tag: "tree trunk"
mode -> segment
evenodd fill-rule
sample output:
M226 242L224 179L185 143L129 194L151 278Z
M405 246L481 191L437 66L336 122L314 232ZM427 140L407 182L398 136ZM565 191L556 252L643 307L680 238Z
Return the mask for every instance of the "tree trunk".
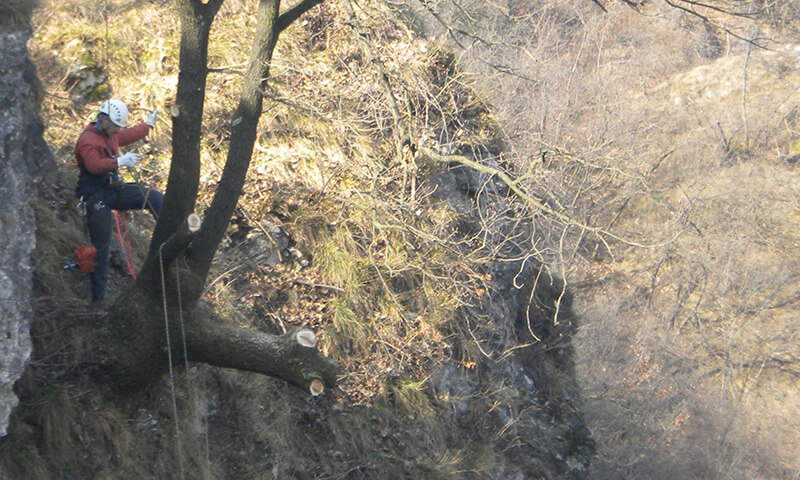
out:
M134 289L133 294L120 299L113 307L106 318L105 338L101 343L104 347L99 360L108 381L120 390L136 389L147 385L161 376L168 369L170 358L174 365L183 365L185 361L206 363L211 365L254 372L282 379L315 395L336 385L337 366L316 350L316 337L310 329L295 329L281 336L228 327L211 319L209 311L203 305L180 315L181 308L174 299L175 292L167 292L167 316L163 315L163 300Z
M199 0L181 0L178 8L181 22L181 31L178 86L175 101L170 111L173 124L172 147L172 158L164 204L151 241L148 258L153 261L160 245L177 230L179 225L194 209L199 185L200 165L200 142L207 76L208 72L207 63L209 33L215 16L223 0L211 0L205 3Z
M233 115L231 126L231 141L224 170L210 207L207 211L204 226L193 244L193 254L190 260L190 267L199 278L206 278L217 248L224 235L242 191L256 139L257 129L262 110L263 87L269 74L270 63L278 34L277 24L280 0L260 0L257 15L257 27L247 71L244 78L239 104ZM191 292L196 296L201 292Z
M198 190L200 167L200 138L207 70L208 37L213 20L223 0L181 0L179 8L182 24L179 84L175 103L172 108L173 130L173 156L164 207L158 220L146 261L134 286L119 297L105 318L107 327L100 330L102 350L99 361L109 382L123 389L145 386L164 373L169 365L192 361L251 371L283 379L316 395L336 384L336 366L316 350L316 338L312 331L303 329L279 336L227 327L216 323L200 300L211 263L241 194L253 149L262 108L263 87L279 32L306 10L318 4L319 0L304 0L279 18L280 0L259 0L257 28L248 69L243 84L239 106L233 114L231 144L223 174L202 225L192 229L192 215ZM191 243L193 252L186 259L183 254Z

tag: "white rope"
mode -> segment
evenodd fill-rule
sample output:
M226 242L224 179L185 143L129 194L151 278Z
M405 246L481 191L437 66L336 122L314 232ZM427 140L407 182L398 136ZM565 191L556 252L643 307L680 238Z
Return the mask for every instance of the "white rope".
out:
M170 383L173 411L175 422L175 434L176 448L179 466L180 476L181 480L185 480L183 465L183 457L180 438L179 422L176 395L173 370L168 316L167 309L167 301L165 283L165 278L162 253L162 249L165 243L162 243L159 248L159 260L161 280L163 307L165 322L165 333L166 337L169 372ZM183 325L181 319L181 328L183 333ZM185 340L184 342L184 352L185 350Z
M177 268L176 271L177 292L178 300L179 316L179 320L182 338L182 343L185 367L187 372L189 371L188 354L184 324L182 308L181 284L180 279L180 268Z
M184 324L182 305L181 285L180 274L180 267L176 271L177 293L178 299L179 317L183 346L184 362L187 376L186 381L192 413L195 417L197 415L194 391L192 387L192 383L189 378L189 371L188 352ZM207 422L203 431L204 445L204 454L205 466L208 471L210 462L208 430ZM204 423L207 421L204 417Z

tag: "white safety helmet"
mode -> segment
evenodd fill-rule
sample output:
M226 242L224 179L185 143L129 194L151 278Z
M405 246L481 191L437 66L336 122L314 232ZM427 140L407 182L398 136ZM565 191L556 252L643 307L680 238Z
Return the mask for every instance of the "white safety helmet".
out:
M99 113L107 115L113 124L119 127L124 127L128 118L128 110L126 105L122 101L115 99L110 99L101 104L98 110Z

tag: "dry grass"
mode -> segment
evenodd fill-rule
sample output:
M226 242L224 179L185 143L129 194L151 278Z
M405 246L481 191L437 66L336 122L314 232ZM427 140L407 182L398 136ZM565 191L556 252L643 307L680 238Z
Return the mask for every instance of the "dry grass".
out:
M590 3L553 2L484 23L483 39L458 59L485 78L483 98L468 88L472 79L454 67L455 55L424 43L377 4L364 5L364 26L384 41L377 45L412 133L420 144L451 152L499 155L517 165L522 184L564 211L638 242L659 245L645 250L611 240L610 246L546 218L537 217L533 252L579 287L576 304L587 324L577 337L580 376L600 450L593 478L791 478L796 475L796 434L797 330L794 326L798 251L796 171L784 162L796 158L798 138L796 52L751 53L747 94L742 91L746 47L689 17L651 5L645 17L614 3L606 16ZM486 266L492 255L490 238L505 235L500 214L486 214L481 232L472 232L464 211L443 202L424 180L437 172L424 164L410 171L393 157L392 120L383 95L336 5L326 3L285 33L276 54L257 146L239 214L251 226L263 219L282 224L312 261L268 269L247 264L230 249L219 256L208 297L244 327L278 331L309 324L323 333L323 348L344 367L334 410L326 417L267 380L236 372L200 372L193 380L234 399L228 418L207 428L218 444L231 443L233 448L205 459L200 434L182 430L190 461L207 478L240 465L256 465L242 475L271 477L265 458L286 475L312 470L325 479L369 474L378 464L390 479L412 471L419 478L486 478L502 463L485 439L471 439L455 450L429 422L438 413L457 408L458 398L433 398L426 383L431 366L452 359L460 368L481 368L488 332L470 309L488 302ZM168 110L177 79L177 23L163 21L170 7L108 0L101 9L70 0L41 9L32 48L46 89L47 140L62 160L69 160L72 142L95 105L73 104L64 88L71 62L87 54L108 73L111 93L136 107ZM227 70L210 75L203 143L202 208L220 175L248 32L252 27L248 2L227 1L214 26L210 63ZM104 410L93 431L110 443L131 479L140 474L125 453L132 435L148 435L126 424L133 411ZM149 140L146 181L163 186L169 156L169 122L164 121ZM50 272L77 239L65 236L40 257L40 270ZM175 447L161 437L150 456L177 469ZM16 453L31 478L44 478L45 460ZM77 299L72 283L62 281L47 286L55 294ZM150 409L169 412L167 387L162 384ZM464 414L488 431L489 399L484 410ZM306 436L322 432L335 452L323 452ZM48 238L70 222L64 207ZM375 453L375 438L392 446L392 454ZM195 411L194 420L211 422L224 417ZM722 54L713 67L690 69ZM179 405L187 412L193 403L186 393ZM324 471L332 464L348 466L345 472ZM500 38L513 30L517 43Z
M591 4L556 2L505 11L492 4L466 19L448 2L439 2L438 13L474 36L455 36L467 47L459 58L478 78L511 146L521 175L532 191L575 218L651 248L635 248L620 241L609 241L610 248L591 235L542 218L537 219L538 253L551 266L566 273L584 324L576 340L578 370L587 398L586 411L599 448L592 478L796 478L797 455L790 451L800 430L789 412L797 406L798 353L796 348L797 254L797 116L796 33L797 2L768 5L760 24L712 14L713 27L659 2L647 2L642 14L609 1L607 15ZM775 51L754 50L723 30L769 42Z
M137 455L168 466L162 474L177 478L180 456L172 440L177 429L183 444L183 461L208 479L220 471L238 471L246 478L273 478L267 463L289 476L313 470L321 478L348 478L333 466L343 466L387 478L450 478L467 465L477 477L503 460L488 441L460 443L459 453L452 453L448 432L437 432L436 413L452 410L448 399L433 399L426 380L432 368L453 356L455 344L460 364L475 370L485 359L481 345L492 334L487 327L476 333L467 324L467 307L488 302L487 239L468 231L468 208L451 207L436 197L424 176L438 173L428 165L412 171L393 159L391 115L369 64L362 60L351 29L333 4L313 10L307 22L289 28L278 47L252 165L238 215L241 231L234 230L215 264L207 294L219 313L248 328L279 332L302 324L322 332L322 348L346 371L333 397L338 409L308 404L271 380L236 372L190 374L192 385L179 386L177 405L191 421L172 418L168 380L150 390L153 399L132 398L120 405L99 406L92 419L61 417L72 428L84 428L98 440L90 455L110 452L125 479L149 474L136 466ZM39 12L36 39L30 44L47 92L43 114L48 123L47 139L62 161L69 161L74 139L97 105L72 102L64 80L74 59L91 57L108 75L110 92L133 107L132 122L147 108L158 107L165 119L176 82L176 23L162 20L173 13L168 6L111 1L94 10L76 2L54 3ZM369 5L363 24L383 40L377 50L396 85L402 106L413 114L414 131L431 146L443 140L447 151L497 150L496 124L442 51L433 49L392 18L383 5ZM240 44L251 27L247 2L227 2L212 33L211 65L229 69L211 74L204 126L200 210L205 205L224 164L229 121L247 46ZM273 268L259 267L237 255L234 239L263 219L282 224L311 263L295 262ZM169 121L161 121L140 152L147 152L144 181L163 187L169 155ZM43 222L41 238L55 238L68 220L71 204L58 210L67 218L59 223ZM78 237L72 236L55 243L58 258L69 252ZM215 406L204 413L195 411L192 395L207 396L198 403ZM341 451L321 452L315 442L322 438ZM224 447L204 457L203 441ZM99 399L91 395L78 401L78 410ZM110 471L81 465L103 479ZM205 439L191 426L205 421ZM483 452L479 459L468 458L474 448ZM217 393L230 403L217 406ZM386 454L374 439L390 446ZM498 219L483 219L490 228ZM79 291L68 296L78 302ZM63 468L49 463L52 472Z

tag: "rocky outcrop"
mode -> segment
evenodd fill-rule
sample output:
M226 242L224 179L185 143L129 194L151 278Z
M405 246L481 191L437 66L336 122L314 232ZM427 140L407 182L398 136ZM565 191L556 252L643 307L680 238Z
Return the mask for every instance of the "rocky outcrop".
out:
M0 196L3 202L0 212L0 333L0 436L5 436L10 412L18 402L11 388L21 375L31 353L29 327L32 316L32 271L30 255L35 245L35 221L31 204L35 179L39 170L51 158L47 147L42 138L42 125L38 117L37 79L27 55L27 41L31 35L28 17L33 2L19 2L11 1L0 4Z
M428 181L435 195L461 213L465 230L488 232L487 242L496 248L497 254L490 266L489 303L471 308L483 322L472 326L475 336L482 338L487 360L476 370L457 368L453 362L444 363L431 374L430 382L436 396L454 399L451 422L467 426L489 438L497 438L497 450L504 453L503 466L485 478L501 479L547 478L552 479L587 479L587 468L594 453L594 442L584 422L578 385L575 378L574 355L571 338L577 327L577 319L571 309L571 295L560 279L553 275L536 259L533 246L525 242L508 241L516 238L532 238L530 222L521 220L504 184L480 172L456 165L441 174L429 176ZM490 226L484 221L489 211L502 212ZM498 168L491 157L480 162ZM470 412L485 412L472 418ZM494 407L479 406L482 401ZM514 440L505 441L504 435Z

